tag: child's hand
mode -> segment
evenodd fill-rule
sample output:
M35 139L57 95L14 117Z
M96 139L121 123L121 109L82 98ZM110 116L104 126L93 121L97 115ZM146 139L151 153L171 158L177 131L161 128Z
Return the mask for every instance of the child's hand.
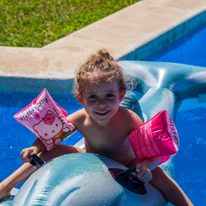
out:
M31 153L33 153L37 154L38 152L38 148L36 146L32 146L32 147L24 149L22 151L20 155L22 160L24 163L29 162L33 159L29 157L30 152Z
M143 162L144 163L140 163L136 165L136 170L137 174L136 175L138 179L145 183L148 183L152 178L152 174L149 168L149 165L148 164Z

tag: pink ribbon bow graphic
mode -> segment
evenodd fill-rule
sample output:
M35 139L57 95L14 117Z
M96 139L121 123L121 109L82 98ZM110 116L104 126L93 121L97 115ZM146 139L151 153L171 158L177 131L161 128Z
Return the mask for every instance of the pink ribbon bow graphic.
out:
M45 124L47 124L52 125L55 119L55 117L50 113L48 114L46 114L42 119Z

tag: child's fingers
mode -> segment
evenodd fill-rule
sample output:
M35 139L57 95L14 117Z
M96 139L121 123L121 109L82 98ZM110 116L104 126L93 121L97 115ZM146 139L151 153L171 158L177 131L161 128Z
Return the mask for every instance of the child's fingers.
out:
M148 183L152 178L152 173L148 172L143 173L139 178L138 176L139 180L140 180L145 183Z
M28 153L26 152L22 153L21 154L21 158L24 163L25 163L30 161L26 154Z
M141 164L137 164L136 167L136 173L137 171L136 175L138 179L145 183L147 183L152 179L152 175L151 171L147 168L146 168Z
M142 165L141 164L137 164L136 167L136 171L139 175L142 169Z
M145 183L147 183L152 179L149 177L143 177L145 178L141 178L141 181Z
M141 180L142 179L144 174L142 173L144 172L140 172L136 174L137 178Z
M142 178L143 178L143 177L145 173L145 172L142 167L142 164L137 164L136 167L136 175L139 179Z
M21 155L20 153L21 158L24 163L31 161L31 158L29 156L30 153L35 152L32 148L27 148L23 150L22 149Z

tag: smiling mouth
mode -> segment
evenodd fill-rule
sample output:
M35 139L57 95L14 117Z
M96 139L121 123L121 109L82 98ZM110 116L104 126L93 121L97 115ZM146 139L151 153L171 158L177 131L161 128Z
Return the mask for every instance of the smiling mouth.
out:
M110 111L96 111L96 114L103 116L109 112Z

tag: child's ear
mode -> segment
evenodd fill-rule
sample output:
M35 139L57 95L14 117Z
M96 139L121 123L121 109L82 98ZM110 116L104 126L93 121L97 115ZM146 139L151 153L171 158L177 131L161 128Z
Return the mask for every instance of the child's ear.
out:
M76 92L75 95L79 103L83 106L84 106L83 100L81 96L81 94L80 96L78 92Z
M126 90L122 90L120 93L120 102L124 99L126 92Z

